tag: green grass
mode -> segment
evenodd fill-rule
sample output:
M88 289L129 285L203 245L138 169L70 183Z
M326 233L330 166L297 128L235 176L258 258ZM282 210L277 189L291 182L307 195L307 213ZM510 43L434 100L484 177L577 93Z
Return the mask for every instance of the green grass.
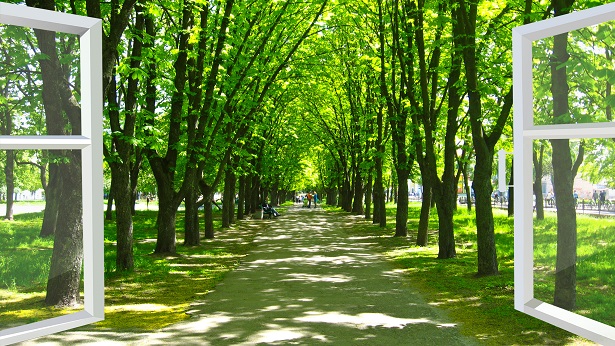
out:
M42 213L16 214L13 221L0 220L0 303L0 327L7 327L19 325L53 317L76 311L76 309L48 307L44 305L45 291L53 245L53 238L39 238L39 234L42 221Z
M259 233L259 228L249 227L249 223L240 223L229 229L221 229L220 214L214 210L216 238L211 240L202 240L201 246L183 247L183 211L177 214L177 255L169 256L153 255L157 231L155 225L156 211L137 211L134 221L134 249L135 271L131 273L115 273L115 222L105 220L105 320L80 329L152 331L188 318L187 311L191 303L200 299L214 288L227 272L235 268L252 247L252 240ZM0 283L0 328L25 324L77 311L77 309L61 309L44 306L45 290L53 240L41 240L38 236L42 219L42 213L16 215L14 222L0 221Z
M577 220L577 306L575 312L606 324L615 325L615 317L612 313L615 307L615 275L612 258L615 258L615 220L608 218L595 218L584 215L578 215ZM555 271L557 235L556 218L554 214L546 216L545 220L535 222L534 230L535 242L535 287L535 298L551 303L553 299L555 283Z
M495 217L496 240L500 275L477 278L476 230L474 213L468 213L464 208L460 208L455 215L455 238L457 246L457 258L443 260L437 258L438 249L437 238L437 215L434 208L429 225L429 243L427 247L417 247L415 243L420 211L420 204L412 203L409 212L409 238L392 238L394 233L395 205L387 205L387 229L381 229L370 222L359 223L353 232L376 235L383 252L397 267L402 268L409 281L409 285L419 290L428 302L445 310L451 319L460 324L462 333L477 338L487 345L502 345L591 344L591 342L515 310L514 305L514 281L513 266L514 251L513 218L508 218L505 212L494 209ZM615 309L614 300L604 307L607 312ZM615 221L609 219L608 223L615 225ZM607 299L614 295L602 296Z
M33 214L16 215L14 221L0 220L0 289L7 290L5 289L14 290L18 287L36 287L46 282L49 269L49 262L53 245L53 240L38 237L42 221L39 215Z

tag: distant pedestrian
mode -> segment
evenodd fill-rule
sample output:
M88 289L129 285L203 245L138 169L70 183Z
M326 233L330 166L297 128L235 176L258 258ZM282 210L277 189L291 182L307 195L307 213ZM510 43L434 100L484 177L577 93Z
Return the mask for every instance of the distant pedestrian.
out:
M606 190L602 190L604 191L601 191L599 195L600 201L600 205L604 205L606 197Z
M315 191L313 191L314 207L316 208L318 201L319 201L317 192Z
M149 209L149 205L150 199L148 195L146 198L146 205L148 211Z
M308 192L307 196L308 202L308 208L312 208L311 207L313 196L311 193L312 192Z

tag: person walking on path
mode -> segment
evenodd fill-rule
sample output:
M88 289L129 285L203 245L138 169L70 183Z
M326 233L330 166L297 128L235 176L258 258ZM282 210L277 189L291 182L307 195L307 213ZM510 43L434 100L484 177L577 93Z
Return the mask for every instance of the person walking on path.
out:
M311 208L313 196L311 192L308 192L307 196L308 202L308 208Z

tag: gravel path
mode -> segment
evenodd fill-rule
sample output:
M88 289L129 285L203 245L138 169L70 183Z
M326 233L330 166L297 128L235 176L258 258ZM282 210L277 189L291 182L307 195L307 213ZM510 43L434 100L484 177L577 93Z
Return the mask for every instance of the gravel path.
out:
M267 227L257 239L257 245L236 270L228 274L222 283L201 302L194 303L190 312L192 318L164 329L156 333L140 334L69 332L44 338L47 345L83 344L120 345L318 345L473 345L478 342L460 335L457 326L445 317L441 311L425 302L419 295L404 283L402 275L394 270L393 266L378 254L376 245L367 237L351 237L343 230L354 225L352 217L340 217L319 209L291 208L279 218L260 221Z

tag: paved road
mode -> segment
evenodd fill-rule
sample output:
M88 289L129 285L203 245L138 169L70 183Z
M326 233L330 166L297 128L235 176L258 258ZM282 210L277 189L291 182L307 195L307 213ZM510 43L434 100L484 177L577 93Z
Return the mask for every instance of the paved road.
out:
M15 215L27 213L41 212L45 209L45 205L43 204L28 204L16 203L13 208L13 214ZM3 217L6 215L6 203L0 203L0 216Z
M383 258L377 254L377 246L367 237L350 237L344 230L354 224L352 217L339 217L319 209L292 208L280 218L260 221L267 227L256 240L258 245L246 258L240 267L228 275L220 285L201 302L197 302L192 306L191 319L171 326L156 333L138 334L70 332L45 338L47 345L64 345L68 343L112 345L318 345L472 345L478 342L460 335L457 326L445 317L443 313L425 302L418 294L405 284L401 275Z

